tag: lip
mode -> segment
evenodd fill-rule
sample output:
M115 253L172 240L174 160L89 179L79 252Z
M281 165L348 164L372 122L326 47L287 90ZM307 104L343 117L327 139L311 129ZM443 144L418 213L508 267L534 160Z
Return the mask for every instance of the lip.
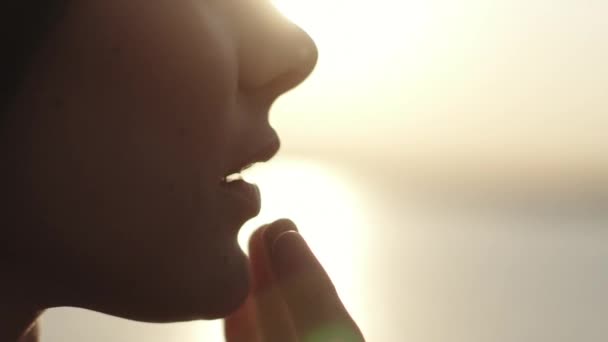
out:
M225 181L225 177L232 174L240 173L245 169L254 164L260 162L265 162L273 158L280 148L280 140L276 137L268 143L257 149L252 153L242 153L236 162L227 168L220 178L220 187L222 191L226 196L230 211L232 215L237 218L245 221L258 215L261 209L261 197L259 189L257 185L249 183L241 179L228 182Z
M230 201L230 210L240 218L246 219L246 220L254 217L258 215L261 209L261 198L259 189L257 185L246 182L243 180L239 180L228 183L223 183L220 185L224 193L226 194Z
M244 156L237 161L233 164L227 169L223 171L222 177L232 174L241 172L256 163L262 162L266 162L273 158L276 154L280 148L280 142L278 138L275 138L269 143L260 148L254 152Z

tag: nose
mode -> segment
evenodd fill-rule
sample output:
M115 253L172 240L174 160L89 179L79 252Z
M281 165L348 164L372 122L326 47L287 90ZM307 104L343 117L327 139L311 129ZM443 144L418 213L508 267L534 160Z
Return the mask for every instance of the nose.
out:
M310 75L316 65L318 57L318 50L312 38L302 29L284 17L271 4L262 11L249 12L248 18L244 20L245 24L240 27L239 58L239 85L242 90L272 100L298 85ZM259 3L271 3L268 1L263 1Z

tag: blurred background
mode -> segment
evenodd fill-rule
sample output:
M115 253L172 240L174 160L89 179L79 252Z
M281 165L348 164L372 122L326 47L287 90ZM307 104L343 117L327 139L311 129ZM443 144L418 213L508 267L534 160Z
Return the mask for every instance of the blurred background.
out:
M293 218L327 269L346 304L370 341L501 341L602 342L608 340L608 92L608 2L601 0L373 0L275 0L278 9L309 32L321 50L317 69L303 85L281 98L272 109L271 120L283 139L283 149L273 162L253 168L244 178L259 183L263 194L263 212L244 226L240 238L243 245L255 227L281 217ZM50 310L42 317L42 342L101 341L222 341L221 321L157 325L132 322L78 309L64 308Z

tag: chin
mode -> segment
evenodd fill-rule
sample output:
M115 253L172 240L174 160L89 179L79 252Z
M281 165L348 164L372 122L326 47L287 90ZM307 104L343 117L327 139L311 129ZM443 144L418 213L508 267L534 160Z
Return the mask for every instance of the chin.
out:
M192 321L195 320L211 320L220 319L228 316L239 308L245 301L248 295L250 286L250 282L248 276L244 276L235 280L229 284L224 285L209 293L203 295L200 291L196 293L185 293L173 298L169 301L162 302L160 306L156 306L148 312L155 312L156 316L150 316L146 317L145 321L163 323Z
M195 275L187 277L180 286L175 287L172 295L158 301L159 316L156 321L163 322L176 322L203 319L209 320L223 318L235 311L243 304L249 292L251 283L246 256L239 249L240 253L223 259L224 263L212 275L202 271ZM172 283L166 285L172 288Z
M141 322L156 323L165 323L220 319L228 316L239 308L245 301L249 293L251 283L247 257L239 248L237 252L218 257L213 264L214 268L210 269L208 265L182 265L182 267L172 267L169 273L149 275L138 279L148 279L121 287L117 293L102 295L82 307L114 316ZM106 300L99 301L102 297Z

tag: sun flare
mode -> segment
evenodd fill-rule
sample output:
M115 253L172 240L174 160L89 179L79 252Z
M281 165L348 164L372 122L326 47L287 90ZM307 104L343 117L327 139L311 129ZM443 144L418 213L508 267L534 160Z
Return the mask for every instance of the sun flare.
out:
M319 163L302 159L278 159L267 165L259 165L245 173L245 179L259 185L262 192L262 210L259 216L246 223L242 229L239 238L242 249L247 251L247 242L253 231L262 225L284 217L292 219L298 226L332 277L347 302L355 302L355 293L350 293L356 274L352 266L354 260L361 256L363 250L361 236L364 232L362 225L363 219L357 194L348 186L347 177L341 172Z

